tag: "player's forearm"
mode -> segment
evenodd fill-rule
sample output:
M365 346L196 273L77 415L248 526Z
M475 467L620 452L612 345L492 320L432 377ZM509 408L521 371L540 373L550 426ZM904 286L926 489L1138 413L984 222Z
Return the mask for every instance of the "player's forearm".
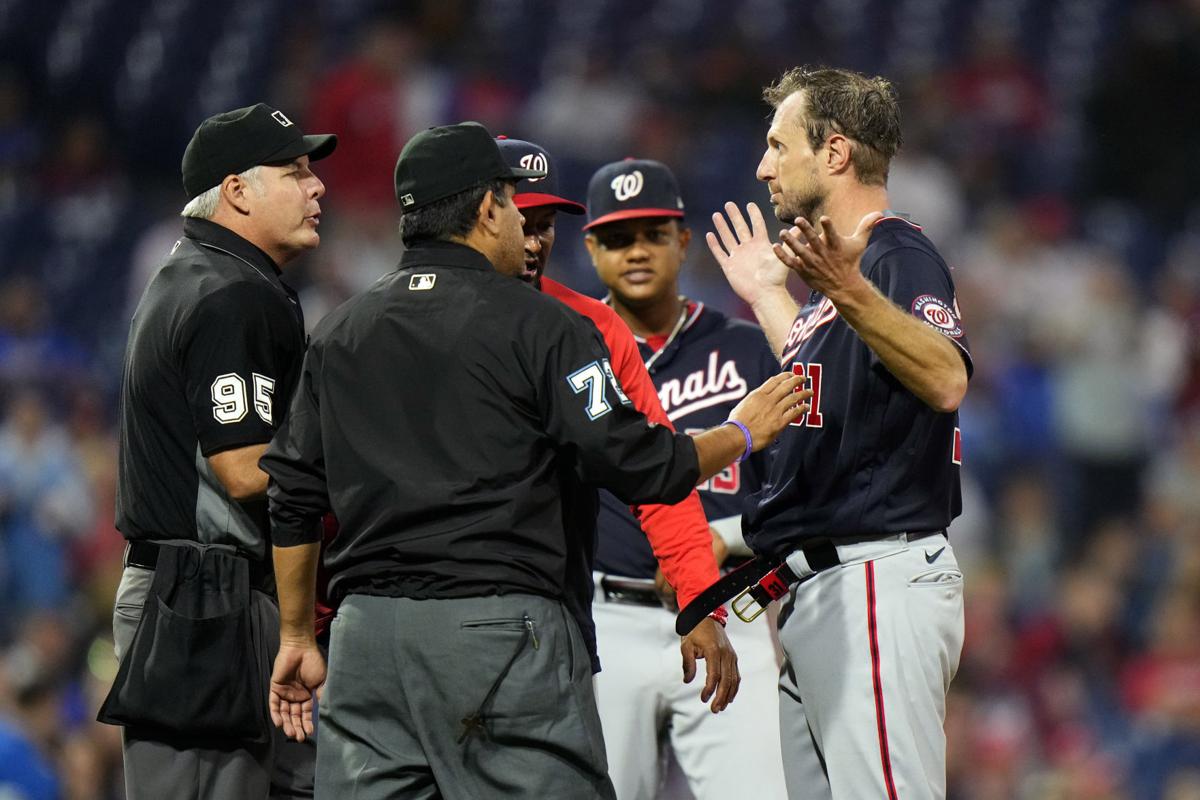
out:
M315 591L317 570L320 554L320 542L287 547L273 546L273 557L280 615L280 641L286 643L307 645L315 642L314 623Z
M763 331L771 348L777 359L781 359L787 338L798 311L798 305L785 286L763 292L750 304L760 327Z
M956 411L966 393L967 374L961 351L947 338L893 304L870 281L865 280L837 296L830 296L840 315L876 354L888 371L921 400L936 411L946 413Z
M746 445L745 437L739 428L733 425L721 425L693 436L700 472L699 482L706 481L724 469L744 452Z
M634 506L632 510L645 533L666 580L675 590L680 602L685 605L719 577L718 564L713 553L708 525L698 493L694 490L682 502L673 505L649 504Z

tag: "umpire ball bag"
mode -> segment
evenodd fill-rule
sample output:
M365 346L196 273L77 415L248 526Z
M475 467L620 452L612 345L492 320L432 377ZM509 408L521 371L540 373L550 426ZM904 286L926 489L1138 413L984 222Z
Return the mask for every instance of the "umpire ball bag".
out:
M262 667L253 640L248 561L227 551L205 546L160 546L155 572L133 640L120 665L113 686L98 715L99 722L128 726L148 732L260 742L268 739L269 723Z

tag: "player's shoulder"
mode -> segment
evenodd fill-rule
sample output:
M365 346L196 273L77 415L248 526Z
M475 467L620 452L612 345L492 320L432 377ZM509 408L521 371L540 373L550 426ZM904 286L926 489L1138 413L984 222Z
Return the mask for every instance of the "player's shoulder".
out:
M620 320L615 311L605 303L576 291L558 282L543 276L541 284L542 292L547 296L552 298L565 305L572 310L589 318L600 328L604 329Z
M906 259L910 258L929 259L946 268L945 262L934 244L924 232L921 226L906 216L890 213L876 223L862 258L862 267L865 273L872 270L885 260Z
M689 327L696 337L718 337L725 342L745 342L753 344L765 343L765 337L760 327L749 321L731 316L700 302L694 323Z

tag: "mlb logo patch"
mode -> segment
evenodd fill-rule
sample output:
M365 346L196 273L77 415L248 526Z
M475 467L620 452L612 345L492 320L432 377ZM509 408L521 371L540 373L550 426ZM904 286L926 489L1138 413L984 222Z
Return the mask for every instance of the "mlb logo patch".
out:
M293 124L291 120L283 114L283 112L276 110L271 115L281 126L288 127Z
M409 288L410 291L427 291L433 289L436 281L436 274L415 274L410 277Z
M414 205L415 201L412 194L408 193L402 195L400 199L403 207L408 207Z

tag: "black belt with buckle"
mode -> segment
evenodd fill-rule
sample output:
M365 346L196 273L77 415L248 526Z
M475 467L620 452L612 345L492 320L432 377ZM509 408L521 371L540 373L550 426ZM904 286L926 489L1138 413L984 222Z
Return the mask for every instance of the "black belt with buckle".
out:
M664 607L656 589L639 580L623 578L605 575L600 580L600 585L605 601L610 602L633 604L660 608Z
M754 621L771 602L786 596L791 585L800 579L785 561L786 556L770 558L759 556L719 579L678 613L675 629L680 636L687 635L698 623L726 602L733 600L732 608L736 616L745 622ZM800 547L811 569L813 574L840 565L837 546L889 539L890 534L841 537L810 542ZM944 529L930 531L907 533L907 541L911 542L932 536L944 534ZM759 609L747 616L747 610L757 603ZM748 598L743 604L737 604L744 597Z
M167 545L161 545L157 542L148 540L131 540L128 544L125 559L125 565L152 570L156 569L160 548ZM274 593L273 572L267 562L250 558L239 552L239 556L245 558L249 565L249 582L251 587L267 593Z

